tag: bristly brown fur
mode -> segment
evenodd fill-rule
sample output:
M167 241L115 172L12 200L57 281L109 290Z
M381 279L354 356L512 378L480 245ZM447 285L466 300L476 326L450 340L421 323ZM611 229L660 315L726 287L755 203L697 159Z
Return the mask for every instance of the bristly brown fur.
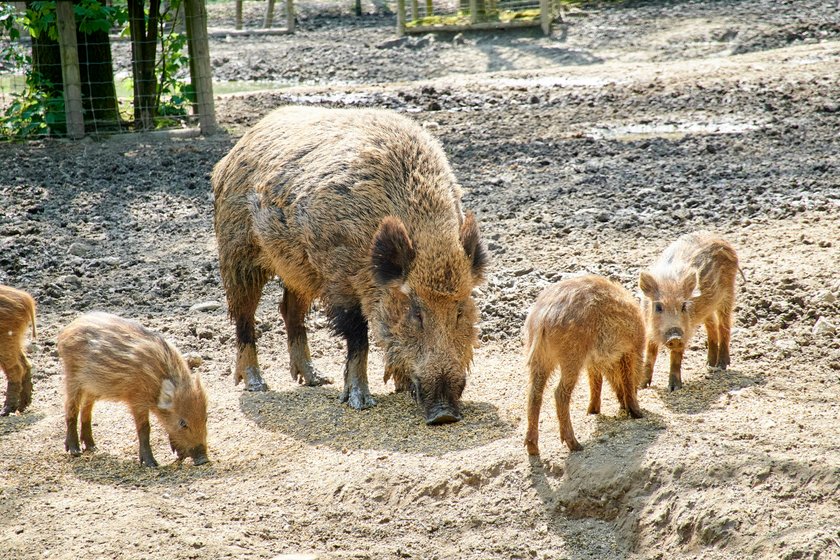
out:
M681 236L664 251L649 271L640 273L639 286L644 296L642 302L647 334L647 342L644 369L644 384L650 384L660 345L669 343L671 347L671 363L668 388L674 390L682 387L681 366L684 349L689 347L691 339L698 325L705 324L709 343L707 361L709 368L726 369L730 362L729 348L735 298L735 280L740 269L737 254L731 245L721 238L707 231L699 231Z
M590 401L588 413L600 413L600 397L603 377L613 387L622 409L635 418L642 417L636 395L640 379L644 334L644 326L638 304L626 289L600 276L590 275L568 279L545 288L538 297L526 320L524 330L529 379L527 410L528 426L525 441L529 454L538 455L538 424L544 390L553 372L560 368L560 378L555 394L556 405L562 440L572 452L581 449L572 429L569 410L571 396L581 370L586 368L590 384Z
M148 416L150 412L156 415L169 434L171 444L180 456L206 454L206 439L207 398L199 376L193 373L177 349L160 335L147 329L136 322L106 313L89 313L76 319L60 332L56 345L65 370L66 415L68 434L66 445L72 454L80 453L76 425L78 412L82 412L82 439L88 449L93 447L90 421L93 403L98 400L123 401L129 408L139 429L141 462L150 466L156 465L148 445L148 433L141 432L148 429Z
M245 379L252 390L264 389L252 340L253 318L263 285L270 276L279 275L285 287L284 305L293 376L308 385L326 382L312 367L302 316L316 298L322 300L328 309L347 310L358 307L382 343L389 348L387 370L403 381L422 372L429 377L424 385L436 387L438 376L453 377L455 385L460 385L473 354L476 315L470 291L482 279L487 259L473 215L463 213L460 200L462 194L439 143L414 121L389 111L284 107L269 115L248 132L214 170L211 180L215 198L215 222L221 271L232 319L237 323L239 347L235 380ZM359 409L374 404L366 389L366 350L347 364L344 398ZM415 305L415 313L428 314L423 334L407 325L410 306Z
M27 292L6 286L0 285L0 344L0 367L7 377L7 389L5 402L0 415L5 416L14 412L23 412L31 402L32 392L32 377L31 364L24 350L25 337L28 326L31 326L32 339L36 338L35 302Z

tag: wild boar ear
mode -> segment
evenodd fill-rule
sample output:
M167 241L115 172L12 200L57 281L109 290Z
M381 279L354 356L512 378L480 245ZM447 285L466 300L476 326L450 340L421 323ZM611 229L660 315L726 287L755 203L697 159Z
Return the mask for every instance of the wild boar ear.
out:
M374 237L371 248L371 259L374 278L377 283L382 286L396 281L401 283L407 276L411 265L416 255L415 249L409 238L408 233L403 223L396 217L388 216L383 219Z
M477 282L483 280L488 260L488 255L480 236L478 225L472 212L468 212L462 225L460 231L460 240L469 259L471 259L471 266L474 278Z
M639 278L639 287L644 296L651 300L655 300L658 298L659 288L656 279L648 271L641 271Z
M172 408L173 404L175 389L174 383L169 379L164 379L161 386L157 407L162 410L169 410Z
M701 296L700 284L699 271L695 271L684 278L683 283L683 293L691 294L687 297L694 298Z

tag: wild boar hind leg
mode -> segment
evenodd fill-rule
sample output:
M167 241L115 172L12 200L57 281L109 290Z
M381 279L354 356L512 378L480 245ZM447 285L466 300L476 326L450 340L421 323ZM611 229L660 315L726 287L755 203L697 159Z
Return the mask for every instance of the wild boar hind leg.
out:
M376 402L370 394L367 375L367 361L369 345L368 336L368 323L361 311L361 307L358 305L351 308L331 308L329 312L332 326L335 332L344 337L347 343L347 357L344 373L344 386L340 400L355 409L360 410L375 406Z
M316 386L333 383L332 379L321 374L313 367L304 320L310 306L311 301L286 287L284 293L283 299L281 303L280 310L286 325L292 379L308 386Z

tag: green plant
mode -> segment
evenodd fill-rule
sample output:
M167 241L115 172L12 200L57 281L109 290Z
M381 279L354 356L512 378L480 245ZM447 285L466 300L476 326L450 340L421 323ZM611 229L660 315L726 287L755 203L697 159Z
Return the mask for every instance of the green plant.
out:
M0 52L1 59L24 71L24 86L22 90L11 94L13 101L0 116L0 135L19 138L65 132L66 119L63 96L59 87L33 69L31 57L24 53L18 43L21 27L34 38L45 36L57 41L58 35L55 0L31 1L23 15L18 15L11 4L0 4L0 34L8 36L9 40ZM127 13L124 7L103 5L97 0L81 0L74 8L74 14L80 31L87 34L97 31L107 31L115 25L123 25L127 19Z
M186 107L191 100L190 89L180 77L182 70L189 65L189 58L184 54L187 38L185 34L176 32L176 26L181 6L181 0L173 0L160 15L160 33L161 53L156 66L156 72L159 76L156 103L158 116L181 116L186 115Z

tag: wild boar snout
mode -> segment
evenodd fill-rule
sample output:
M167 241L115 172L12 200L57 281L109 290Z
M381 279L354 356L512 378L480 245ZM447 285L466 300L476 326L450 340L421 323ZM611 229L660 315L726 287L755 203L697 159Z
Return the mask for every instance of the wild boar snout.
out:
M684 346L684 331L678 327L674 327L667 330L665 334L665 345L671 350L682 350Z

